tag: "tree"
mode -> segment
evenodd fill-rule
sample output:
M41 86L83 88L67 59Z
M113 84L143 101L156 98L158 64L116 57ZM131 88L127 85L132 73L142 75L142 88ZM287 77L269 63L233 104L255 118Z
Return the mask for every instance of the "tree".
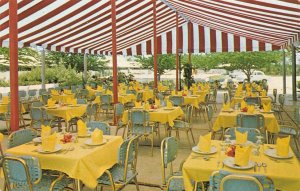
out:
M158 68L157 66L158 76L158 81L160 80L160 76L166 72L166 70L171 70L175 69L176 63L176 59L175 55L169 54L165 54L167 55L159 55L157 56L157 60ZM140 56L136 56L135 59L136 62L140 63L142 68L145 69L154 70L153 57L153 56L148 57Z

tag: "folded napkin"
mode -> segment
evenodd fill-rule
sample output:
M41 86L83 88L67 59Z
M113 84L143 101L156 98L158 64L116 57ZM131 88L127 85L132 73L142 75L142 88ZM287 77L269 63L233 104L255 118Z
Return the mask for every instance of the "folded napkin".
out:
M174 95L172 96L176 95L176 91L174 90L172 90L171 95Z
M148 102L146 102L144 106L144 110L148 111L150 108L150 106Z
M9 102L9 97L7 96L3 96L2 99L2 103L4 104L8 104Z
M100 103L101 101L100 100L100 96L97 96L94 101L94 103Z
M113 92L109 90L106 90L106 94L111 95L113 95Z
M247 90L247 96L252 97L253 95L254 94L250 91L252 90Z
M262 90L261 86L257 86L257 91L261 91Z
M103 131L98 129L97 127L92 133L91 135L91 139L93 144L98 144L103 142Z
M54 95L59 95L59 92L56 90L51 90L51 94Z
M54 134L44 137L42 137L42 150L44 151L48 151L50 152L55 150L55 148L57 140L57 135L55 132Z
M64 94L71 95L72 93L72 91L70 90L65 89L64 92Z
M244 108L248 106L246 102L243 100L242 100L241 104L241 108Z
M89 87L87 84L86 88L87 90L91 90L92 89L90 85Z
M47 102L47 106L49 107L53 107L55 105L56 101L52 99L48 99Z
M278 137L277 140L276 147L277 155L280 156L284 157L288 156L289 152L290 138L290 136L283 138Z
M242 133L235 129L236 144L238 145L242 145L246 143L247 142L248 132L246 132Z
M262 91L261 94L261 96L266 97L267 95L266 91Z
M251 146L244 147L237 145L235 151L235 164L240 166L244 166L248 165L251 152Z
M237 88L237 91L241 92L243 89L243 87L240 83Z
M223 110L230 110L230 102L226 102L228 103L224 103L223 106Z
M200 151L205 152L210 152L211 148L211 133L207 133L209 134L203 136L201 135L200 134L198 145L197 145Z
M141 107L141 102L135 102L135 107Z
M4 137L4 136L1 132L0 134L0 142L2 142Z
M271 108L271 104L269 103L263 103L263 108L265 112L270 112Z
M183 92L182 91L178 91L177 94L177 95L182 96L183 94Z
M155 99L155 105L159 107L160 105L160 100L159 99Z
M48 126L41 125L41 137L46 137L51 135L51 128L52 127Z
M98 86L97 89L98 90L100 91L103 90L102 86Z
M85 122L81 121L83 120L78 120L77 122L78 136L83 136L87 135L88 130L86 125Z
M167 103L166 107L168 108L172 108L173 106L172 102L168 100Z
M248 108L247 112L251 114L253 114L255 110L255 109L254 105L249 105Z
M240 97L242 92L243 91L239 91L237 90L235 94L236 97Z

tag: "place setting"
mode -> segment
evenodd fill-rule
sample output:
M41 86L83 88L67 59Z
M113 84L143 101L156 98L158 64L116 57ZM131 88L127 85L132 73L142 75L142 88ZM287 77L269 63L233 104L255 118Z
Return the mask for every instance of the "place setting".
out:
M282 138L278 137L276 143L275 147L266 147L268 148L264 150L264 154L269 157L270 157L270 160L280 163L281 162L291 163L293 161L287 160L293 158L294 156L293 152L290 149L290 136L286 137L284 137Z
M192 150L195 155L192 155L192 159L195 159L200 157L207 161L211 158L215 158L214 157L210 155L217 153L217 148L216 146L211 144L211 133L206 134L208 135L203 135L205 136L200 135L198 144L196 146L192 147Z

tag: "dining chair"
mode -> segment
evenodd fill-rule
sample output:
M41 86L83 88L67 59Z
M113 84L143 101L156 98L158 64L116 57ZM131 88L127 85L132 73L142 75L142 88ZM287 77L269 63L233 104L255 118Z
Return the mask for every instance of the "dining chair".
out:
M75 94L77 91L77 86L75 85L71 85L71 92Z
M284 109L285 98L285 94L279 94L278 97L278 103L274 103L272 106L272 110L273 110L275 115L276 115L279 120L283 120L283 118L282 113L284 112L283 108Z
M77 104L87 104L87 100L85 99L79 99L81 98L77 99Z
M195 143L194 137L192 129L192 120L193 106L189 105L187 105L186 108L184 115L184 118L180 120L177 119L172 122L174 122L174 126L170 129L169 135L171 135L171 131L173 130L176 131L176 136L179 141L179 131L185 131L190 148L191 147L192 147L189 136L189 131L191 135L193 143Z
M86 112L86 116L88 121L91 121L93 117L95 119L93 120L98 120L97 112L98 108L98 104L93 104L91 103L87 105Z
M211 95L210 96L208 102L209 105L213 105L214 111L217 111L217 88L214 88Z
M35 89L31 89L33 90L28 90L29 101L30 100L36 100L37 98L37 90Z
M18 91L19 100L21 101L25 101L26 100L27 92L25 90L22 90Z
M49 191L53 191L74 190L68 187L71 182L71 180L67 178L64 174L57 176L53 176L43 173L40 167L40 164L37 158L29 156L16 157L10 156L6 156L3 160L3 169L5 180L5 185L8 191L41 191L45 190Z
M31 107L42 107L46 105L42 102L40 101L39 101L35 101L31 103Z
M264 120L264 116L260 114L254 114L256 115L250 114L241 114L241 113L237 115L236 122L236 126L239 127L244 127L257 129L261 131L262 133L262 128L263 130L265 124Z
M106 116L108 115L108 111L112 109L113 109L112 102L112 95L106 94L104 94L100 96L100 109L106 112Z
M276 190L274 186L273 181L269 178L263 175L254 174L256 175L247 174L233 173L225 171L221 170L223 171L214 171L210 177L210 183L208 191L274 191Z
M136 97L136 101L138 102L143 101L143 93L141 92L137 92Z
M48 94L42 94L41 97L42 99L42 101L46 106L48 102L48 99L50 99L50 95Z
M117 135L119 130L123 128L124 128L122 136L123 138L125 137L125 133L127 129L127 124L123 123L122 119L124 111L124 105L121 103L116 103L114 106L114 113L116 120L117 124L116 129L116 134L114 135Z
M32 129L23 129L12 132L9 136L7 142L7 148L12 148L29 142L33 140L32 139L37 137L37 131L36 131Z
M30 127L31 128L35 130L40 130L42 125L49 125L51 123L51 119L48 119L48 116L44 108L40 107L35 107L31 106L30 111L30 116L31 120Z
M151 154L153 157L153 153L154 135L154 127L149 121L149 112L144 110L139 110L133 109L135 110L130 110L128 113L129 120L128 123L128 128L129 126L128 133L131 135L135 135L142 136L146 138L150 137L151 145Z
M94 131L96 129L102 130L104 135L110 135L111 128L108 123L97 121L89 121L91 122L87 122L87 128L90 128L90 131Z
M261 106L261 98L259 97L250 97L246 96L248 97L244 97L244 101L249 105L256 105Z
M169 100L174 104L172 105L176 107L179 106L183 106L184 102L184 97L182 96L169 96Z
M136 90L131 90L127 89L126 92L126 94L132 94L136 95L137 94Z
M112 191L115 191L120 190L130 183L133 182L135 183L137 191L139 191L139 187L138 183L137 178L138 173L136 169L137 164L138 148L138 141L140 136L132 136L124 140L119 149L118 156L118 163L116 164L111 168L105 171L105 172L102 176L98 178L98 184L101 188L101 190L103 186L110 187Z
M242 127L238 127L236 128L227 128L225 131L225 135L230 135L230 139L232 140L236 140L235 130L241 133L243 133L247 132L247 140L252 142L255 143L256 143L257 139L258 138L256 137L261 135L261 133L258 129Z

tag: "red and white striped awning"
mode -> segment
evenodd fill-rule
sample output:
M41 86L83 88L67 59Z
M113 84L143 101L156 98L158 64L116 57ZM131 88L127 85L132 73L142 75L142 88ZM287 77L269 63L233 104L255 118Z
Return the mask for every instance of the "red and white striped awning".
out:
M245 0L240 1L182 0L162 0L157 2L157 15L158 53L175 53L176 41L176 29L175 10L179 11L180 41L179 47L185 52L209 52L242 51L273 50L285 45L298 39L300 29L299 22L299 5L292 0L286 1L273 1L265 4L262 0L255 1ZM50 50L80 53L101 54L110 54L112 48L111 29L111 9L110 0L72 0L68 1L56 0L18 0L18 30L19 46L41 46ZM117 0L116 4L117 8L117 52L129 55L144 54L151 54L153 50L153 4L151 0ZM8 16L8 0L0 0L0 46L8 46L9 39Z

